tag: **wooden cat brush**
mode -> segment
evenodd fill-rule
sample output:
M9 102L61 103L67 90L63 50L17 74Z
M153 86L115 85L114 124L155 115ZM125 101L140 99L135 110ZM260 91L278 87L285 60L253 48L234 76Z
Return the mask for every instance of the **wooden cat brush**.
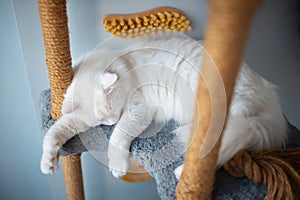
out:
M117 36L121 38L128 38L146 36L150 34L163 33L163 31L169 32L170 30L183 32L188 30L189 32L191 29L190 22L184 14L180 11L174 8L168 7L159 7L153 9L137 13L121 15L122 14L113 14L105 15L102 20L104 26L107 32L111 32L113 36Z

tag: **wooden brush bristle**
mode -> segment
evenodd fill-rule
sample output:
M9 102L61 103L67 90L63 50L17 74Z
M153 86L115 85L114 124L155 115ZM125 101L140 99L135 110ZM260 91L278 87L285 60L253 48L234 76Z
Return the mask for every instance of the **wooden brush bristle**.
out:
M114 14L104 16L102 21L105 28L107 32L111 32L113 36L117 36L123 38L127 37L128 38L146 36L150 34L154 35L154 34L158 33L159 34L165 31L167 32L172 30L182 32L191 30L190 22L184 14L176 9L168 7L161 7L138 13L122 15L118 15Z

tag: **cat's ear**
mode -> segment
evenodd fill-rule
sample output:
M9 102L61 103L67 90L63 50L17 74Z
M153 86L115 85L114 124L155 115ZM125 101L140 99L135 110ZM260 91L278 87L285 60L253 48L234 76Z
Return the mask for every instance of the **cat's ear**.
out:
M101 84L104 90L107 90L108 89L115 84L118 78L117 74L113 73L111 73L105 72L101 78Z
M72 99L65 99L63 102L61 111L63 115L69 114L74 111L77 107L76 103L75 105Z

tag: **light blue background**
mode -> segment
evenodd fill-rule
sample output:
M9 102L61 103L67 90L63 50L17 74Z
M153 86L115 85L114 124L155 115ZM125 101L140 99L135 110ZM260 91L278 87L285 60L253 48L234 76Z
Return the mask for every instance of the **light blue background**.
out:
M63 182L63 176L61 170L53 176L45 176L40 173L39 164L41 153L41 147L40 122L38 106L38 98L41 90L49 87L45 63L45 59L39 19L37 0L0 0L0 47L0 90L1 98L0 109L1 113L0 140L0 200L29 199L65 199L65 190ZM244 59L252 67L263 76L278 85L284 111L291 122L300 126L299 114L300 108L300 33L299 28L300 20L296 13L296 0L266 0L255 17ZM107 13L119 13L134 12L163 5L169 5L180 9L188 15L192 22L193 30L189 35L198 40L203 37L207 13L207 6L204 0L192 0L188 1L172 0L163 1L159 0L139 1L141 0L112 0L108 1L96 0L85 1L81 0L69 0L68 4L69 24L70 28L72 57L74 58L91 49L99 42L111 36L104 32L101 22L102 16ZM114 199L158 199L155 189L155 184L153 180L144 183L134 184L122 182L113 178L108 171L108 169L86 153L83 157L83 170L86 196L86 200L101 199L109 200Z

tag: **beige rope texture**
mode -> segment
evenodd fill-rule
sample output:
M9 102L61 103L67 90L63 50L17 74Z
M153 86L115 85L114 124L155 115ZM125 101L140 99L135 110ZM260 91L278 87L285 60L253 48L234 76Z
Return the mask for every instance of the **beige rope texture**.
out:
M48 74L50 82L51 92L51 103L52 107L51 114L54 119L60 118L61 114L61 107L64 96L63 96L72 79L73 75L71 59L69 41L68 20L66 12L66 2L63 0L38 0L39 6L40 17L44 40L44 45L46 53L46 61L48 69Z
M43 34L45 51L46 53L46 62L48 69L48 74L50 82L51 92L51 114L54 119L59 119L61 115L61 106L64 98L64 94L72 79L73 75L69 40L68 21L66 7L66 0L38 0L41 24ZM84 199L83 183L80 158L80 154L63 157L62 159L67 196L68 200L80 200Z
M205 49L216 65L222 77L224 83L226 95L227 108L229 107L237 73L238 72L248 32L253 14L260 1L258 0L209 0L209 18L205 36ZM201 77L197 92L198 109L202 114L197 113L194 117L192 133L197 132L191 138L190 144L187 151L184 169L177 187L176 195L179 200L211 199L216 167L216 163L221 140L219 136L217 143L207 156L201 159L199 155L201 146L203 142L210 123L211 115L211 101L209 92L205 80L216 80L217 74L212 73L209 67L210 60L208 56L204 56L201 71ZM221 89L217 85L212 85L215 90Z
M248 153L245 151L241 151L236 154L231 160L224 165L224 169L233 176L237 177L241 177L246 176L250 179L257 183L263 182L267 186L268 191L264 199L267 200L293 200L300 199L300 148L293 148L291 149L271 149L263 150L255 152Z
M68 200L83 200L84 198L84 192L83 181L81 165L81 154L73 154L75 155L64 156L66 157L61 157L64 175L64 180L66 185L66 189L67 195Z

